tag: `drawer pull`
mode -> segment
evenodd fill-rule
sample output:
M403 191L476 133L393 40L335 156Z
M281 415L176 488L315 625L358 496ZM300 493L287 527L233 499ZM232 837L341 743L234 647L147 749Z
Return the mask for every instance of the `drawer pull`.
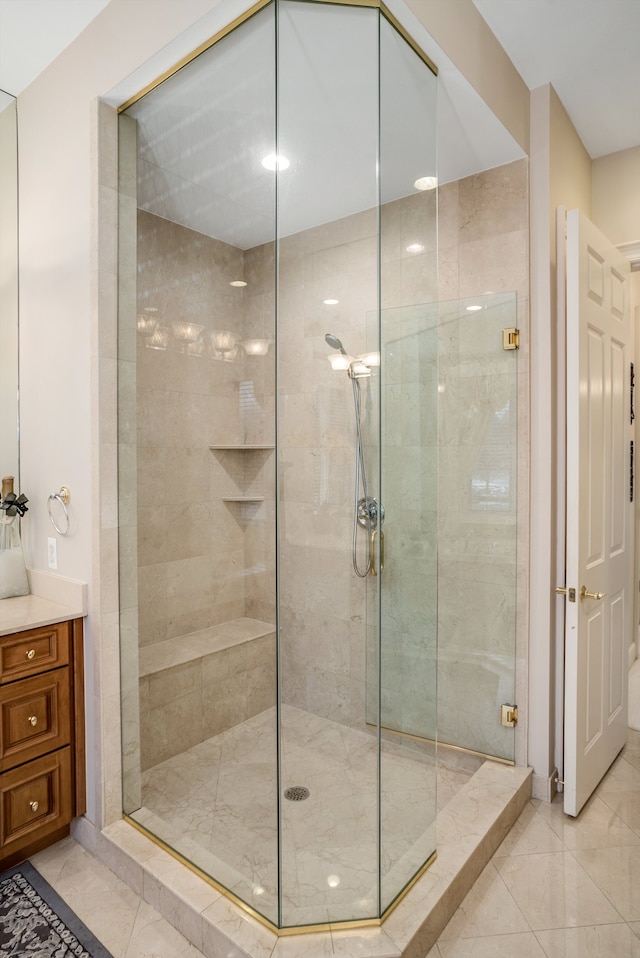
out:
M29 649L26 653L26 655L27 659L31 660L35 657L36 653L36 649Z
M33 715L28 717L28 721L31 726L34 727L36 726L38 721L37 716Z
M31 801L29 804L32 812L37 812L39 807L39 802L37 801Z

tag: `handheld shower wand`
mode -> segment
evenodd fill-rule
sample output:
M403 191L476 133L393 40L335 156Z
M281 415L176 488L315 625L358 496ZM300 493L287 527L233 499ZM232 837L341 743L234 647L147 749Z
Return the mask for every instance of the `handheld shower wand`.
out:
M333 334L327 333L325 336L325 340L328 345L335 349L340 351L344 355L348 355L340 339Z
M358 376L353 374L350 366L349 373L352 383L356 425L355 487L354 498L354 513L352 547L352 563L356 575L361 578L365 578L371 570L371 556L369 551L365 570L360 569L358 562L357 549L357 531L359 523L367 528L369 538L371 531L371 526L376 520L371 513L368 492L361 429L361 388ZM349 356L339 338L331 333L327 333L324 338L327 344L345 356ZM359 493L362 484L362 497Z

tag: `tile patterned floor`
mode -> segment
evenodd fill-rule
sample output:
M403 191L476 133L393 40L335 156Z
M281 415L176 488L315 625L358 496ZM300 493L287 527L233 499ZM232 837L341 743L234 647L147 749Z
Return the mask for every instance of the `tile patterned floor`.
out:
M560 797L550 805L532 799L439 938L427 958L640 958L640 732L630 730L625 748L577 819L564 816Z
M532 799L449 923L427 958L640 958L640 732L630 731L627 745L577 820L565 817L560 801L549 805ZM201 954L111 872L95 860L70 838L34 856L34 864L112 953L115 958L202 958Z
M72 839L68 838L31 857L31 862L115 958L205 958L181 935L153 908L145 902L103 864L94 858Z

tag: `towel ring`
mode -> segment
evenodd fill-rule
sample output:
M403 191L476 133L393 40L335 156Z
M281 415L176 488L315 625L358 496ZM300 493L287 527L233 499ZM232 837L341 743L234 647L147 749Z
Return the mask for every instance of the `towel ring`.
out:
M67 505L70 500L70 491L68 487L62 486L58 492L49 495L47 505L49 517L52 524L57 533L63 536L67 535L69 531L70 521ZM52 513L52 501L57 501L60 505L63 511L65 519L65 525L64 529L60 528L56 522Z

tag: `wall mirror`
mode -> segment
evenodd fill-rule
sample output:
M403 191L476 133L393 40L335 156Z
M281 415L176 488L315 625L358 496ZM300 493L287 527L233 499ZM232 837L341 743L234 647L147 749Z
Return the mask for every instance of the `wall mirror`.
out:
M0 90L0 472L1 476L12 475L16 476L16 488L19 488L19 427L18 404L18 241L17 218L18 185L17 180L17 114L15 98Z

